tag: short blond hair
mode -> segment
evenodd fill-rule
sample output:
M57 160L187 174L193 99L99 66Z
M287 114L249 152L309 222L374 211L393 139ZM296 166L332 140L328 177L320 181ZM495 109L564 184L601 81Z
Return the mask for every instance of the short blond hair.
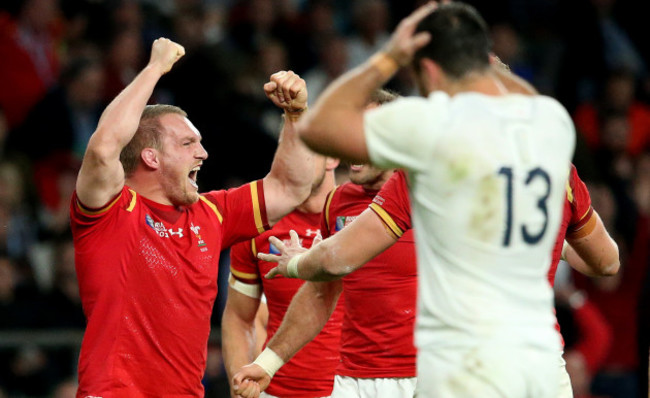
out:
M160 117L166 114L179 114L187 118L187 113L177 106L169 105L160 104L156 105L147 105L144 110L141 116L138 128L132 139L122 150L120 154L120 160L127 178L135 171L140 160L140 154L144 148L153 148L158 150L162 150L162 126L160 122Z

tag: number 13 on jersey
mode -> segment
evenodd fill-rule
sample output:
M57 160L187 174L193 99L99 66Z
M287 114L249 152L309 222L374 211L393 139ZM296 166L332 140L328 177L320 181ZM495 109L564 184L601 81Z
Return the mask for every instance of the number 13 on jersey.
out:
M503 246L510 246L513 233L520 232L523 240L526 244L532 245L538 243L543 237L547 229L548 223L548 210L547 203L551 190L551 180L549 174L541 168L537 167L528 171L524 180L520 182L515 180L512 167L504 167L499 168L498 175L505 177L505 202L506 206L505 221L505 227L503 241ZM543 216L543 221L542 226L535 229L524 223L517 223L513 218L513 205L517 199L516 194L521 189L529 189L532 184L537 183L539 180L544 186L544 193L536 198L536 206Z

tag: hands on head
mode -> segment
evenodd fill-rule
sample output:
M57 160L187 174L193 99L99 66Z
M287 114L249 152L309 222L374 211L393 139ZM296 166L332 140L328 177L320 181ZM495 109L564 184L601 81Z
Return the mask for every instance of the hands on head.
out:
M268 386L270 384L271 378L265 370L254 362L250 364L242 367L233 377L232 383L233 391L237 398L255 398L259 397L261 391L264 391Z
M270 270L265 276L266 279L270 279L278 275L289 277L287 269L288 264L291 259L296 256L307 251L307 249L302 246L300 239L296 231L292 230L290 232L291 241L287 244L275 237L270 237L269 242L275 246L280 251L280 255L276 255L265 253L258 253L258 258L264 261L279 263L276 267ZM312 247L322 241L322 237L319 235L313 240Z
M402 20L397 27L383 50L387 55L397 62L398 65L403 66L408 65L416 52L430 41L431 37L428 32L423 32L415 33L417 27L420 22L430 14L435 11L438 6L438 2L434 1L430 1L417 9L407 17ZM442 1L443 4L450 1Z
M307 107L308 94L305 81L292 71L281 71L271 75L270 80L264 86L265 95L277 106L290 113L303 112Z

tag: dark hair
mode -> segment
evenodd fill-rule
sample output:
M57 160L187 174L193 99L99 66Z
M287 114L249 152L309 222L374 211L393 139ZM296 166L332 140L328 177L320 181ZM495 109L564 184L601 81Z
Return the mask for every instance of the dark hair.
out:
M480 71L489 67L489 54L491 47L491 43L486 22L472 6L459 2L440 5L436 10L420 22L416 30L418 32L425 31L431 34L431 41L416 53L413 62L416 71L420 71L420 60L425 57L436 62L446 74L455 79L459 79L473 71Z
M371 95L368 102L370 104L375 103L379 105L382 105L389 102L393 101L399 97L399 94L391 90L385 89L376 89Z
M135 171L140 160L140 153L145 148L154 148L158 150L162 150L162 135L161 137L162 126L160 123L160 117L166 114L179 114L187 118L187 113L177 106L160 104L158 105L147 105L143 112L136 132L131 140L122 150L120 154L120 160L127 178Z

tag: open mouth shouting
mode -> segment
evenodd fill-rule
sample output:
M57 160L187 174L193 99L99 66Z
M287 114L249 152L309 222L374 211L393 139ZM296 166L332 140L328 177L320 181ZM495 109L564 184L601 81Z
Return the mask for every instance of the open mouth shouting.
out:
M198 171L200 170L200 165L198 165L191 170L188 176L188 179L190 183L194 188L198 189L197 178Z

